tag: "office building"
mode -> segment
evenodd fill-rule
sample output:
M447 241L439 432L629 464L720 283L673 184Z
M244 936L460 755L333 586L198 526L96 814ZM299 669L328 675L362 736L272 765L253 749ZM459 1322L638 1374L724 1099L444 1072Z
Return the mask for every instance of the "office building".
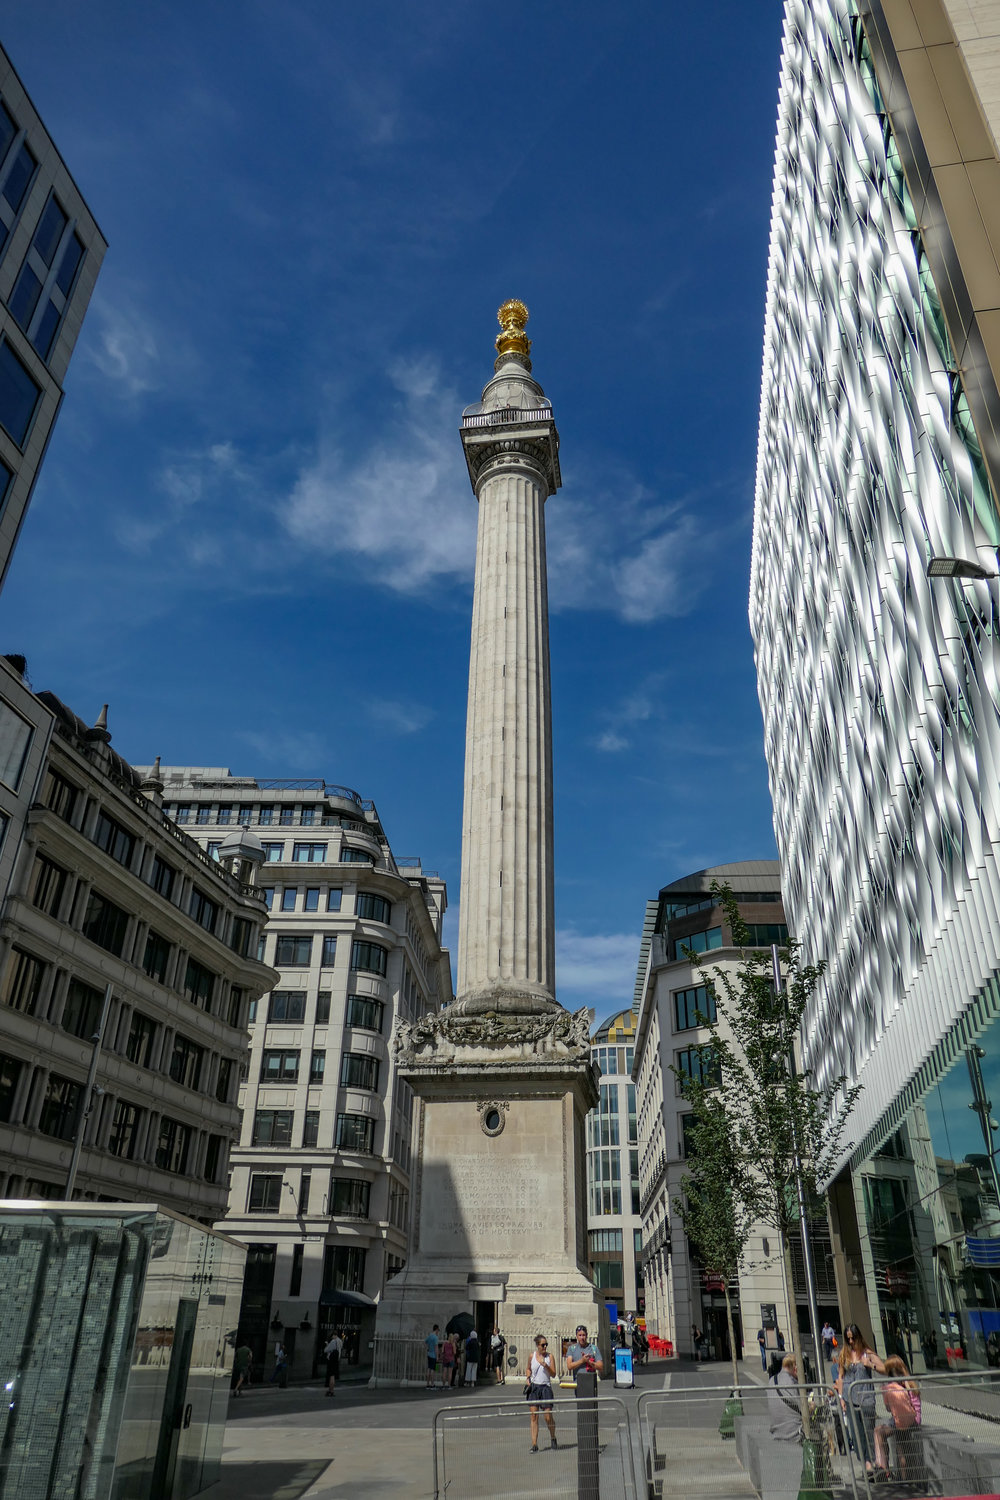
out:
M262 888L269 917L260 955L279 974L274 987L250 1012L251 1045L240 1086L243 1132L232 1157L229 1207L217 1226L249 1246L241 1328L260 1361L280 1334L294 1374L310 1374L334 1326L351 1329L351 1354L370 1339L376 1302L407 1259L409 1241L412 1091L398 1073L390 1042L394 1021L416 1022L451 1001L450 955L441 946L446 884L415 857L394 857L374 804L348 788L319 781L260 781L219 768L169 767L163 769L167 813L216 859L224 853L226 838L243 827L263 846Z
M0 581L2 585L62 399L64 378L107 245L67 167L45 129L7 55L0 48Z
M639 1164L636 1092L632 1077L636 1013L628 1009L611 1017L593 1032L591 1058L600 1075L600 1103L587 1114L588 1260L595 1286L607 1305L613 1304L619 1316L645 1311L642 1277L642 1246L639 1204Z
M105 1201L154 1202L208 1224L225 1214L230 1149L239 1132L238 1091L250 1008L274 977L256 957L266 913L260 889L208 857L163 814L156 772L143 777L113 751L104 713L90 728L51 693L39 693L31 719L21 717L0 697L0 780L17 794L28 785L30 806L23 828L7 828L13 853L11 878L0 924L0 1192L7 1198L63 1198L75 1136L83 1131L75 1197ZM92 1097L86 1083L109 991Z
M691 1109L683 1094L682 1077L702 1077L711 1065L710 1032L699 1018L715 1019L714 1003L699 963L734 975L742 963L723 913L711 891L713 881L730 885L753 944L765 947L787 941L777 861L749 861L699 871L663 887L653 908L652 934L637 979L634 1075L637 1084L640 1206L646 1317L651 1332L672 1341L681 1354L693 1353L692 1330L695 1325L705 1333L711 1358L728 1359L729 1347L724 1281L713 1266L701 1264L674 1209L686 1168L686 1123ZM792 1305L801 1328L809 1327L800 1238L792 1239L794 1287L788 1290L776 1231L762 1224L755 1227L739 1274L730 1285L737 1341L756 1360L758 1327L788 1332ZM821 1316L837 1317L830 1239L824 1223L812 1229Z
M840 1308L911 1366L996 1362L1000 1323L996 1098L1000 1089L1000 774L997 557L1000 480L1000 18L995 5L958 0L790 0L786 7L769 266L750 606L785 908L807 960L828 960L805 1027L804 1058L822 1083L843 1075L862 1086L832 1194ZM971 579L927 576L932 558L968 559Z

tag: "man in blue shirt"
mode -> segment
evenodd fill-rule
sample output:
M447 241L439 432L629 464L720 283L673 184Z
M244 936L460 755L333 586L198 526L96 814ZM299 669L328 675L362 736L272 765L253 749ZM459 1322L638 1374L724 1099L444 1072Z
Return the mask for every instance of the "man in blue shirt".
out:
M566 1366L569 1373L574 1376L578 1370L595 1371L599 1374L603 1373L603 1362L597 1345L589 1341L587 1328L583 1325L579 1325L576 1330L576 1343L569 1346L566 1358Z
M434 1324L431 1333L426 1336L425 1342L427 1353L427 1365L426 1388L431 1389L434 1383L434 1378L437 1365L440 1341L439 1332L439 1325Z

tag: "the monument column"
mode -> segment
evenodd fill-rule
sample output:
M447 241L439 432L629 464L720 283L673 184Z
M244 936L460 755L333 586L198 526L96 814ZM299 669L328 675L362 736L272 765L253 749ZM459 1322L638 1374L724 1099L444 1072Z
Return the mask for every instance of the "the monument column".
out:
M590 1012L569 1013L555 1000L551 730L544 506L560 485L558 437L550 404L531 373L524 303L510 301L501 306L496 365L479 404L463 412L461 436L479 514L467 725L457 999L440 1014L394 1026L393 1048L400 1073L415 1095L411 1247L406 1267L386 1286L377 1316L374 1383L397 1381L411 1340L460 1313L470 1313L487 1333L495 1320L522 1358L533 1333L571 1336L578 1321L598 1328L598 1300L587 1272L584 1115L599 1101L589 1042Z
M459 1006L513 1009L552 1007L555 987L552 807L551 713L544 504L560 485L558 438L551 406L531 374L525 304L511 300L501 307L495 371L479 405L463 413L462 440L479 510L467 720L458 968Z

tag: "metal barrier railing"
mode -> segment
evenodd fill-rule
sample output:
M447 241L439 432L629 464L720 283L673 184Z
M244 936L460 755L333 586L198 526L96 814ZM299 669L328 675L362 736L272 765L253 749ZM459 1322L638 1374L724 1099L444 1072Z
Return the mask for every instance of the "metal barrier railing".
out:
M637 1402L639 1436L650 1500L795 1500L800 1492L825 1494L858 1500L867 1490L846 1438L840 1401L830 1386L756 1385L682 1388L641 1392Z
M858 1471L870 1468L876 1483L900 1487L907 1496L961 1497L1000 1494L1000 1370L975 1373L880 1376L854 1382L847 1389L846 1424L858 1456Z
M550 1411L538 1412L538 1452L532 1451L529 1402L512 1397L497 1403L443 1407L435 1413L433 1427L435 1500L498 1500L537 1499L538 1495L577 1496L584 1500L638 1500L631 1428L625 1406L619 1398L600 1392L595 1400L556 1395Z
M876 1493L913 1500L956 1500L975 1495L1000 1497L1000 1371L955 1374L867 1378L848 1384L843 1399L832 1386L788 1384L677 1388L640 1393L636 1404L640 1446L650 1500L754 1500L794 1500L802 1493L858 1498L870 1492L868 1480L880 1485Z

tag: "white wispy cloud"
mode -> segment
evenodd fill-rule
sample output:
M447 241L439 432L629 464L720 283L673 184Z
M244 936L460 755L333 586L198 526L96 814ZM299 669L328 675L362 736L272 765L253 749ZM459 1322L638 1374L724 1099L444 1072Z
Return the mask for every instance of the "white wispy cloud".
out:
M289 496L274 507L280 524L292 540L326 555L352 560L367 579L406 596L439 592L450 583L471 589L474 571L476 510L457 448L455 429L460 397L444 383L437 360L426 357L396 361L386 372L396 397L383 424L371 442L359 445L357 432L331 428L321 433L313 455L300 467ZM583 609L611 611L627 622L641 624L690 612L713 579L714 559L725 553L735 527L710 527L703 518L713 510L704 494L690 494L665 501L638 480L595 480L593 467L587 471L587 489L568 481L569 504L557 499L547 507L550 602L553 610Z
M246 730L237 731L236 737L270 764L281 764L291 769L311 771L313 775L322 775L324 767L330 760L330 745L312 730L304 729L298 731L285 727L280 729Z
M460 461L456 463L455 415L461 404L456 395L443 386L437 365L427 358L394 363L388 374L401 398L392 421L373 445L359 453L338 434L325 434L313 459L300 472L283 513L283 522L294 539L332 555L352 557L383 584L398 593L414 594L458 577L471 582L475 551L476 508Z
M636 482L617 494L603 489L573 499L572 504L551 506L548 515L550 597L554 609L588 608L610 610L629 623L645 624L664 617L675 617L690 613L713 578L713 559L724 554L735 528L707 527L703 519L704 497L690 495L664 504L646 487Z
M565 1003L567 994L571 994L610 1012L617 1004L625 1005L631 998L635 981L640 939L640 933L583 933L572 927L556 930L556 951L557 994Z
M226 557L233 558L232 517L213 515L221 497L235 485L250 486L253 476L232 441L219 441L199 448L168 454L152 477L153 497L143 509L129 508L116 518L113 524L117 540L130 552L147 555L170 535L172 552L187 566L212 566ZM197 512L197 524L191 520Z
M606 726L599 734L595 741L596 749L606 753L616 753L629 749L632 743L632 733L638 725L646 723L660 715L662 702L662 686L665 674L659 673L646 677L643 683L604 711L601 716Z
M89 359L103 375L133 397L155 388L160 383L161 350L153 322L129 299L123 296L112 302L97 294L91 304L90 316L98 331L96 344L90 343L87 347Z
M418 732L427 726L433 717L433 711L428 706L400 700L381 699L383 700L368 700L367 709L372 718L390 732L399 735L410 735Z

